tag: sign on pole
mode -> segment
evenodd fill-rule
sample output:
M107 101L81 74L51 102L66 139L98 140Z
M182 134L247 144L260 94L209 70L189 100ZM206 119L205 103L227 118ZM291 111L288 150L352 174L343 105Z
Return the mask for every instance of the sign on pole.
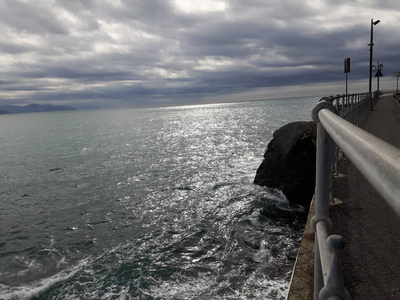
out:
M348 94L348 74L350 71L350 58L346 58L344 61L344 72L346 75L346 94Z
M350 72L350 58L346 58L344 61L344 73L346 73L346 74Z
M378 70L375 75L375 77L382 77L383 75L381 71L382 70Z

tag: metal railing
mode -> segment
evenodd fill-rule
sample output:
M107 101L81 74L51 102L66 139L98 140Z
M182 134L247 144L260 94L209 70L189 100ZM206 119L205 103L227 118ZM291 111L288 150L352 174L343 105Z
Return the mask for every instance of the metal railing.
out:
M317 124L317 154L315 215L311 221L315 231L314 297L314 299L352 299L345 287L338 256L339 251L343 249L345 243L343 238L337 235L328 235L333 225L329 215L333 173L337 171L336 165L337 149L333 142L337 145L396 212L400 217L400 204L399 200L400 188L400 150L361 129L354 124L360 125L364 117L371 109L377 96L371 97L367 94L341 95L322 98L312 112L313 119Z
M320 101L327 101L331 103L335 106L337 114L342 118L358 126L362 125L365 117L370 110L376 102L378 95L374 93L372 99L368 97L370 95L367 93L362 93L358 94L339 95L327 97L322 98ZM334 152L332 156L332 160L335 175L338 175L339 148L333 143L332 147Z

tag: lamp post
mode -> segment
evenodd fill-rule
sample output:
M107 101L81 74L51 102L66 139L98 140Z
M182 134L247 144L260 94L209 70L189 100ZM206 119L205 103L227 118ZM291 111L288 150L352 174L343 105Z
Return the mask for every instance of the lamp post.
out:
M382 74L381 70L383 69L383 65L381 64L379 64L379 59L378 62L378 70L375 76L377 77L377 86L378 98L379 96L379 90L380 92L379 85L379 79L382 75Z
M398 79L400 75L400 73L398 69L396 70L398 71L393 73L394 77L397 77L396 94L398 94Z
M374 22L372 18L371 20L371 24L370 37L370 44L368 44L370 47L370 53L369 72L369 94L371 101L371 111L372 109L372 96L371 92L372 80L372 67L373 49L373 26L378 24L381 21L379 20L378 20Z

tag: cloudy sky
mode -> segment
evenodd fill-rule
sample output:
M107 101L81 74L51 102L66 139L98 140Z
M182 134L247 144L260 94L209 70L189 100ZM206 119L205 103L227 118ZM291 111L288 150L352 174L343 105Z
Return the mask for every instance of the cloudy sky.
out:
M396 80L392 74L400 65L400 2L387 0L324 0L87 0L0 0L0 105L7 104L51 103L69 105L79 108L87 106L112 107L128 107L138 105L156 105L271 98L344 93L345 77L343 70L344 57L351 57L351 72L349 76L349 92L363 92L368 90L369 48L371 18L382 21L374 27L374 65L379 58L384 67L381 88L396 88Z

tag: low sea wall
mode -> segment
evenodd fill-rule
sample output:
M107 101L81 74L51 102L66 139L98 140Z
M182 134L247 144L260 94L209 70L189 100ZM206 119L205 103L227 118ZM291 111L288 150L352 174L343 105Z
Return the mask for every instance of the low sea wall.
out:
M313 300L314 271L314 260L315 236L314 231L311 225L311 220L315 213L315 194L311 203L306 225L303 233L302 240L296 260L295 266L293 271L287 300Z

